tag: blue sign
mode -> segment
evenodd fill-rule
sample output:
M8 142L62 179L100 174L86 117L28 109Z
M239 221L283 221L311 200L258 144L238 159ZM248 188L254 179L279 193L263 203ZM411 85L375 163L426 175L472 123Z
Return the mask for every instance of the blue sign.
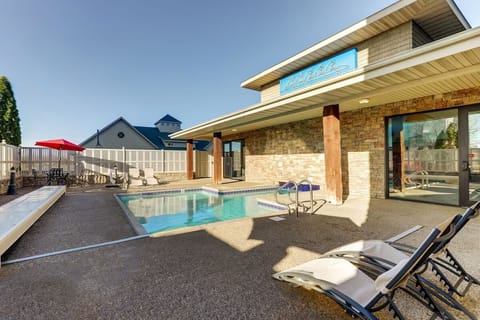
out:
M280 94L282 95L301 89L319 82L327 80L344 74L354 70L357 68L357 49L353 48L308 67L290 75L280 79Z

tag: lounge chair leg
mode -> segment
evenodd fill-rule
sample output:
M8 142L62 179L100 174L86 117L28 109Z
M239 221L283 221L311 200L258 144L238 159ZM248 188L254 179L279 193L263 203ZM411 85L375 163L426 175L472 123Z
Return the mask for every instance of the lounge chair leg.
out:
M445 252L445 258L438 258L431 260L432 270L434 273L442 282L448 289L451 294L453 292L462 297L467 293L470 288L472 284L480 285L480 281L468 273L455 258L448 249ZM447 270L453 274L458 277L457 283L453 284L448 280L444 274L440 269L440 267ZM468 284L462 289L464 290L459 290L460 285L464 282Z
M475 315L474 315L467 309L461 304L452 296L440 289L430 281L420 276L417 276L417 281L419 281L420 285L423 289L430 297L433 302L433 296L448 306L458 310L462 312L469 318L473 320L477 319ZM442 312L445 312L444 308ZM428 286L428 288L425 287ZM438 303L437 306L438 308Z
M433 312L433 314L430 319L435 319L439 317L443 320L454 320L455 318L453 315L443 308L434 300L432 295L422 284L417 275L414 281L406 286L403 290Z
M477 279L469 274L461 265L458 261L448 249L446 249L446 255L447 259L451 262L450 264L460 273L465 280L466 281L470 281L476 285L480 285L480 280Z
M394 319L404 320L405 319L404 317L396 305L393 300L393 296L387 296L388 304L388 309Z

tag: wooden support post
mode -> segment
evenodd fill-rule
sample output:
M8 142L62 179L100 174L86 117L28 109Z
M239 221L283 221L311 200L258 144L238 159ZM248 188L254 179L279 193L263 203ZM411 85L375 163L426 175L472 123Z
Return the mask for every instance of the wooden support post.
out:
M194 172L193 163L194 165L193 156L193 140L188 138L186 146L187 168L187 179L189 180L193 180L194 178Z
M341 139L340 130L339 107L338 105L330 105L323 108L323 127L324 141L325 163L325 171L326 187L327 201L338 205L342 204L343 200L342 172L341 159Z
M222 145L221 132L216 132L214 133L213 142L213 160L214 164L213 173L213 180L214 184L221 184L222 182L222 152L223 154Z

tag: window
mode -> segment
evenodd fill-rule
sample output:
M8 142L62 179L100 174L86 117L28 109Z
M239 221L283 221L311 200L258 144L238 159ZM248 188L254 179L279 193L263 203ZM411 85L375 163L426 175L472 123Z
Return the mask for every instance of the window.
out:
M458 144L458 109L448 109L439 111L402 115L389 118L387 131L388 151L388 196L392 198L399 198L429 202L457 205L459 188L458 171Z

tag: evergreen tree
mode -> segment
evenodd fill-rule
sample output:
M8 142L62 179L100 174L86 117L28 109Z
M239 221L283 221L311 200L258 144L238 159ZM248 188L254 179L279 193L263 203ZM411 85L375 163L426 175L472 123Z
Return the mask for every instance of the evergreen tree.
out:
M448 125L446 132L448 139L448 147L451 148L458 148L458 131L457 124L453 122Z
M435 149L444 149L446 146L448 142L448 137L444 129L438 135L435 142Z
M0 79L0 141L4 139L6 143L17 146L21 144L21 137L20 120L13 91L10 83L5 76L1 76Z

